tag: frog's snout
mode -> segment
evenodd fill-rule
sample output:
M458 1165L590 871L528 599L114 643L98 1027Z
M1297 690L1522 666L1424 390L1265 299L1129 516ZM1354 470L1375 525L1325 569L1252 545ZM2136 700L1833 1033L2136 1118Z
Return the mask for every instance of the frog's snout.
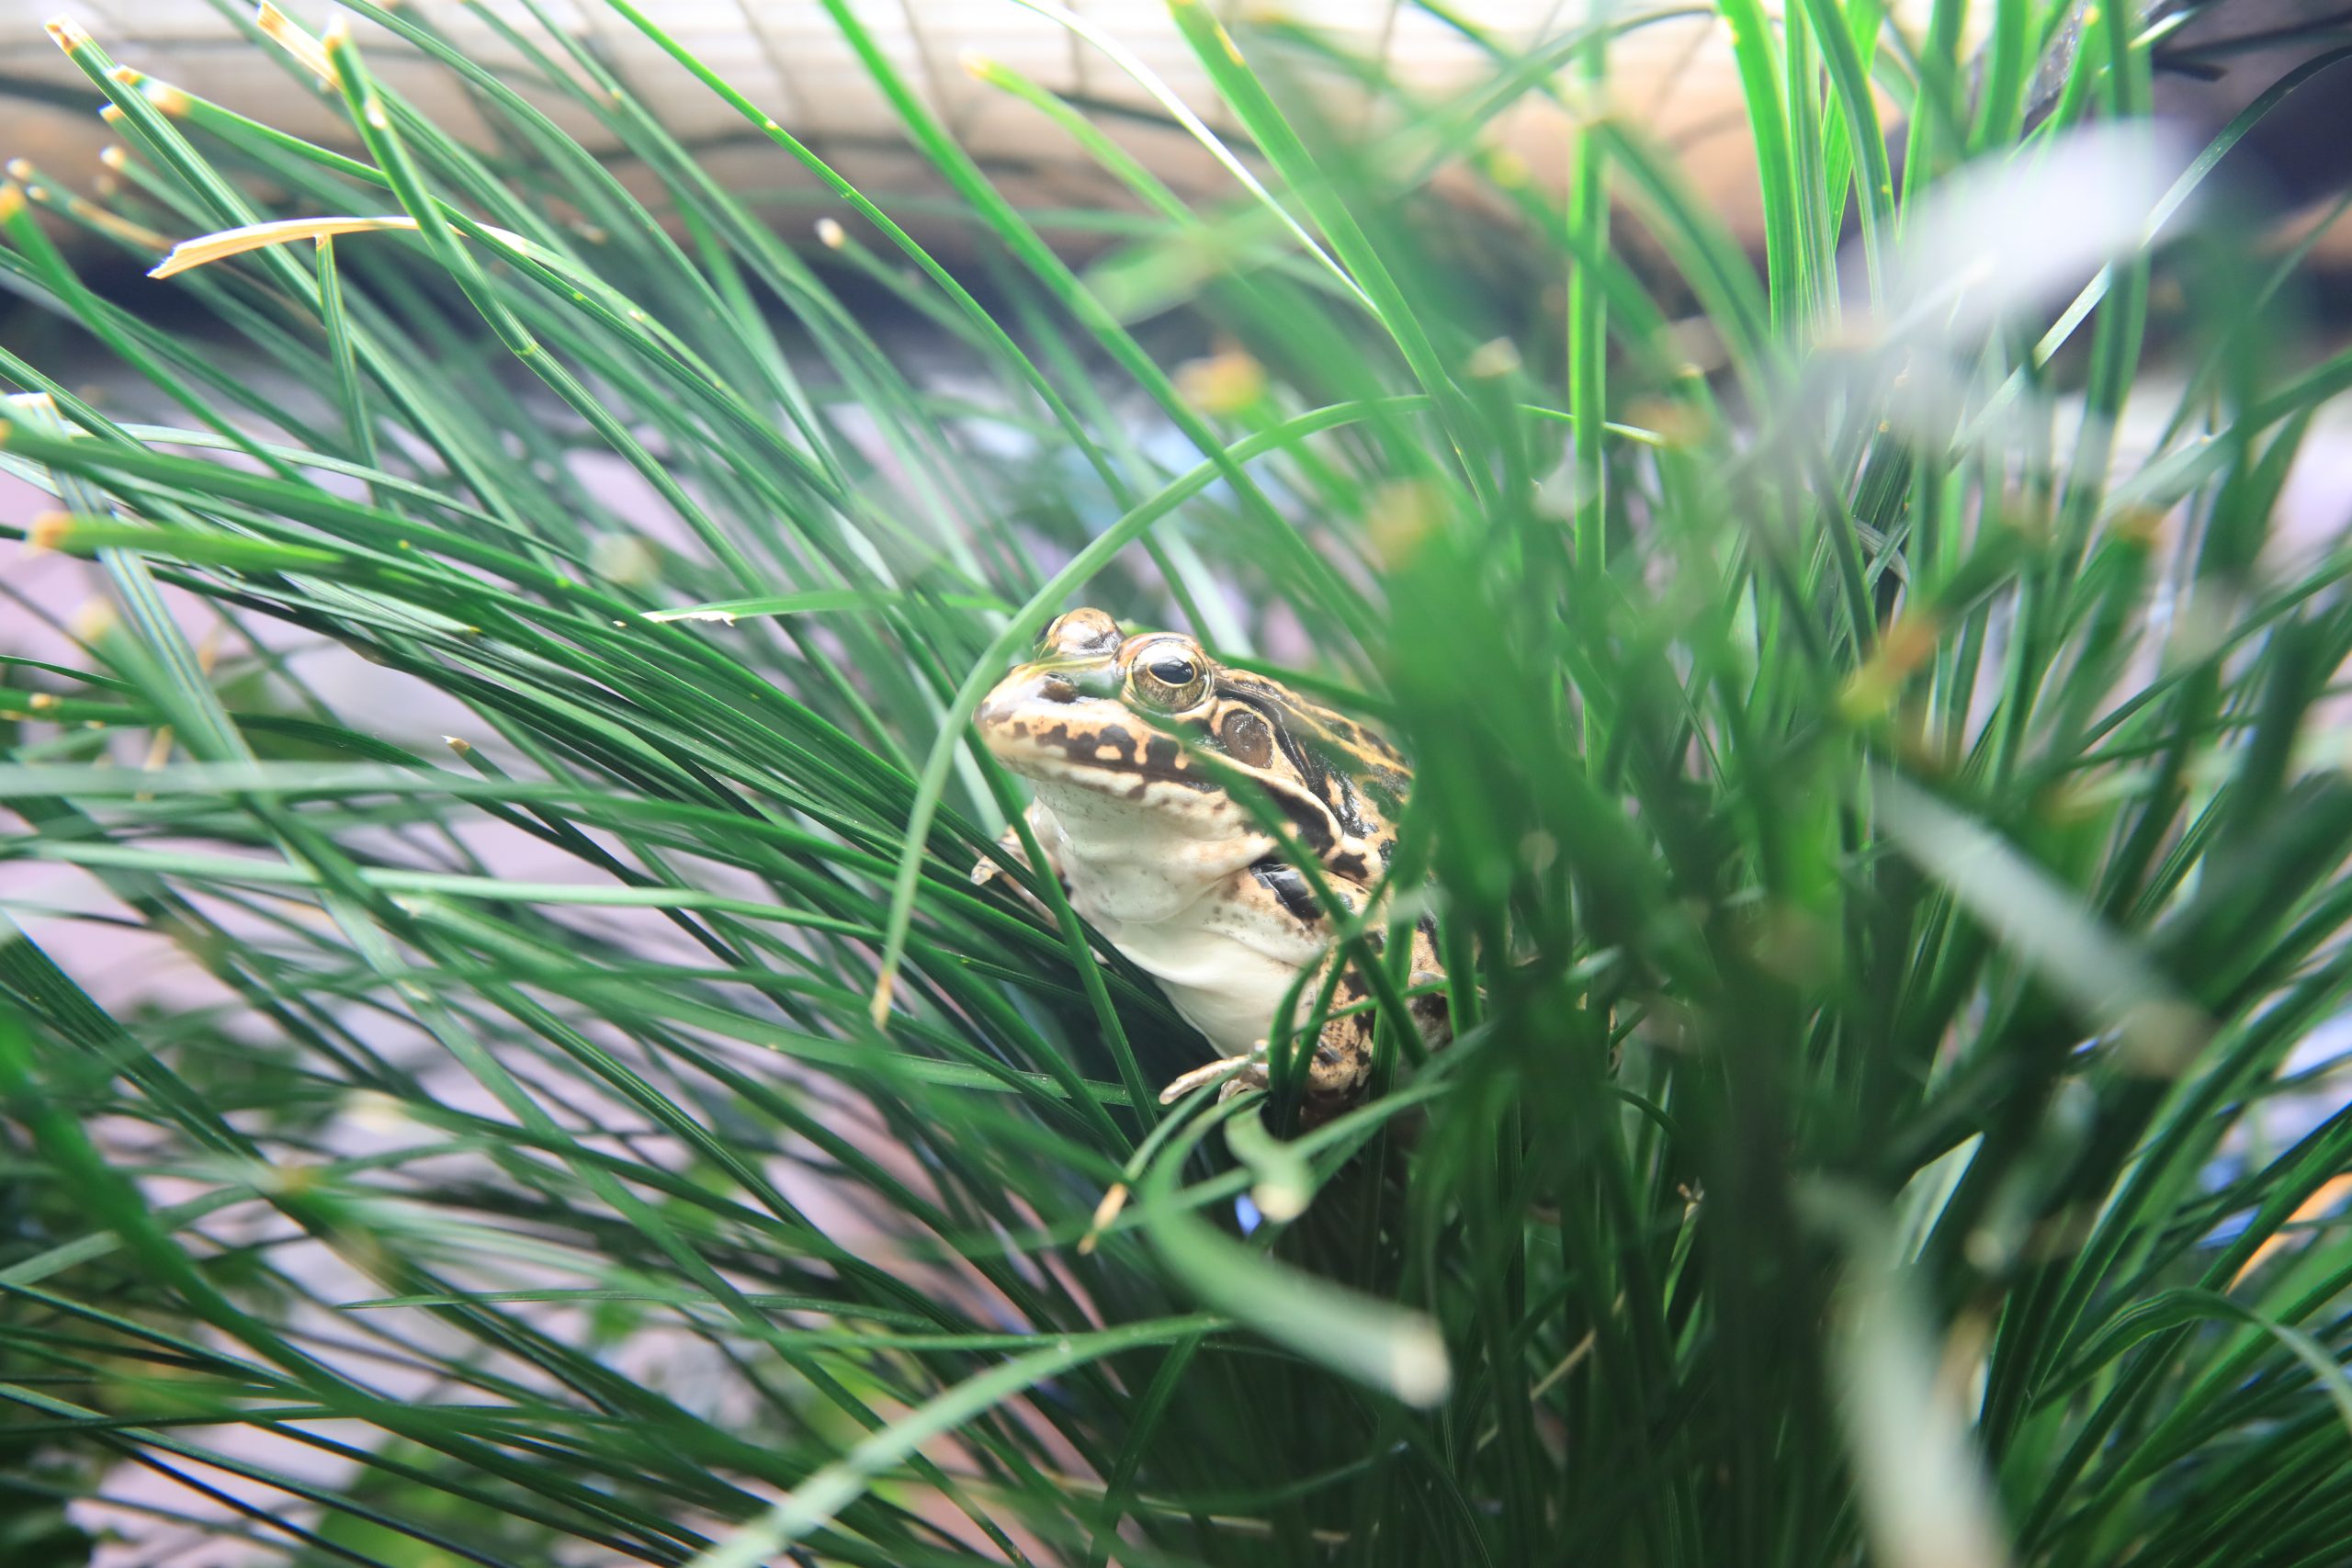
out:
M975 715L982 728L1003 724L1013 717L1042 704L1062 705L1075 702L1080 694L1080 687L1061 674L1032 669L1016 671L988 694Z

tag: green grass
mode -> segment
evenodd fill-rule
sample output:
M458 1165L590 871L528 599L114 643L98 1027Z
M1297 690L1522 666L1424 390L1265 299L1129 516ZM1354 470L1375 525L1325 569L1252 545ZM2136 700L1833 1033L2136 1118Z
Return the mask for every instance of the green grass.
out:
M623 0L611 9L831 189L837 265L819 269L560 33L516 31L534 91L564 94L660 183L651 209L416 8L350 0L351 37L250 34L251 51L350 120L346 156L68 50L119 113L122 177L102 209L34 175L0 199L6 283L64 323L37 363L4 346L6 473L53 493L56 514L0 530L89 560L107 615L11 599L0 663L7 858L87 874L98 912L0 908L0 1560L79 1562L57 1509L126 1470L166 1479L140 1503L300 1563L927 1563L2328 1564L2352 1557L2352 1246L2331 1205L2352 1137L2324 1034L2352 978L2338 673L2352 648L2343 544L2273 537L2287 471L2352 359L2308 348L2300 253L2242 250L2223 220L2142 243L2148 209L2098 216L2137 164L2075 165L2072 130L2147 113L2151 40L2102 7L2043 118L2025 113L2052 7L2008 0L1973 62L1950 2L1908 38L1870 0L1724 5L1764 195L1760 272L1638 126L1591 112L1623 39L1678 12L1623 8L1525 57L1491 39L1492 77L1453 98L1396 100L1369 138L1321 120L1299 83L1343 61L1302 28L1173 13L1238 128L1218 199L1163 188L1072 106L1001 65L977 68L1137 193L1133 214L1024 212L932 117L844 4L830 9L950 198L859 191ZM968 730L974 703L1051 615L1080 602L1185 630L1382 723L1417 765L1395 880L1440 909L1458 1039L1430 1057L1384 1027L1377 1097L1300 1134L1295 1065L1266 1096L1162 1110L1152 1092L1205 1049L1131 966L967 875L1020 798ZM407 227L255 248L128 294L91 290L44 215L145 266L170 243L293 214L404 216ZM1959 302L1938 291L1968 259L1919 249L1973 156L2007 170L1968 232L2030 236ZM456 749L415 754L405 716L340 696L312 643L467 715ZM460 78L493 135L469 147L369 73L397 46ZM1569 113L1564 197L1485 143L1498 115L1548 95ZM130 937L175 949L179 1000L139 1001L93 954ZM1480 184L1502 231L1435 194L1437 172ZM914 333L964 390L901 367ZM1979 308L2047 260L2060 286ZM100 355L138 396L83 397ZM934 258L891 215L953 224ZM1080 269L1057 222L1113 243Z

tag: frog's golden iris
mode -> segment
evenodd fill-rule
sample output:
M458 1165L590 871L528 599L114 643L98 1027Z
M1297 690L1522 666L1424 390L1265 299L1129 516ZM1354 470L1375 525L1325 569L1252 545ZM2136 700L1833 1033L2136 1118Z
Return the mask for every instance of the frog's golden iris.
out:
M1078 912L1128 958L1158 979L1174 1004L1227 1057L1170 1085L1165 1099L1232 1071L1232 1085L1264 1083L1266 1039L1282 994L1306 970L1309 1002L1330 958L1330 925L1306 880L1226 789L1235 771L1253 780L1283 813L1334 893L1354 912L1365 907L1395 848L1395 821L1411 781L1400 756L1379 736L1261 676L1221 667L1191 639L1160 632L1123 638L1109 615L1080 608L1049 626L1034 660L1013 669L979 705L976 722L993 753L1036 786L1027 820ZM1361 1010L1327 1021L1308 1065L1309 1106L1327 1111L1361 1093L1371 1066L1372 1015ZM1416 1026L1434 1043L1447 1029L1443 996L1427 993L1412 999ZM1412 984L1442 977L1428 930L1413 931ZM1334 1010L1351 1007L1367 994L1351 972L1336 982Z

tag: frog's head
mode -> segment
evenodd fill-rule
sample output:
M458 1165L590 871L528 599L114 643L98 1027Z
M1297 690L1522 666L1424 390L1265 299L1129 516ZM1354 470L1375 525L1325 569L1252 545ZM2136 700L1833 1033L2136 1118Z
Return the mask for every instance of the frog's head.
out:
M984 741L1009 768L1042 784L1085 791L1160 808L1184 809L1187 796L1223 795L1221 787L1188 751L1187 742L1202 733L1216 684L1217 669L1194 641L1167 633L1124 637L1111 616L1096 609L1080 609L1062 615L1046 628L1033 660L1013 669L984 699L975 716Z
M1013 669L984 699L975 717L984 741L1009 768L1038 783L1041 797L1095 812L1121 808L1150 814L1186 837L1255 833L1225 783L1237 774L1255 781L1289 820L1303 844L1342 876L1367 881L1393 847L1392 816L1409 782L1400 759L1378 736L1257 674L1220 666L1193 639L1168 632L1123 637L1112 616L1091 608L1067 613L1046 627L1034 659Z

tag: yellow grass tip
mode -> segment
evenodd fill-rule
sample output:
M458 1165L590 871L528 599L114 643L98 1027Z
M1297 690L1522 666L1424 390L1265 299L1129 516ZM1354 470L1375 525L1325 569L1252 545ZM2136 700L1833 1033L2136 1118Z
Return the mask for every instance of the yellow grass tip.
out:
M153 107L166 116L175 118L185 116L192 101L185 91L167 83L150 78L142 85L142 95Z
M453 752L461 757L469 755L473 749L472 744L468 740L460 737L445 735L442 739L444 742Z
M628 585L648 585L658 581L661 563L653 549L635 535L610 535L599 536L591 543L588 560L591 571L608 581Z
M1693 448L1706 442L1712 432L1712 426L1705 414L1687 400L1654 396L1636 398L1627 405L1623 417L1629 425L1649 431L1657 446L1671 449Z
M20 187L11 183L0 186L0 222L5 222L15 218L22 211L25 197Z
M179 242L149 274L150 277L161 278L263 247L341 234L414 231L417 220L407 215L382 216L336 216L272 220ZM519 254L528 254L531 246L522 236L503 229L484 227L483 234Z
M1942 635L1941 622L1932 612L1921 611L1899 615L1883 631L1878 647L1847 680L1838 697L1839 715L1849 723L1870 722L1887 714L1907 680L1934 653Z
M1532 171L1524 158L1507 148L1496 147L1487 150L1483 159L1483 165L1487 177L1499 187L1511 190L1525 186L1532 177Z
M118 616L112 605L103 599L88 600L75 611L69 621L69 631L76 639L85 643L96 642L110 634L118 624Z
M2352 1175L2338 1175L2326 1180L2298 1206L2289 1217L2289 1224L2301 1225L2320 1219L2352 1192ZM2266 1238L2247 1258L2230 1282L2232 1291L2266 1262L2301 1238L2298 1232L2281 1230Z
M62 16L45 21L45 29L61 49L70 53L77 49L90 45L93 41L91 35L77 21Z
M97 155L100 163L107 169L119 172L126 167L128 160L124 148L117 144L107 144L100 149Z
M1386 483L1373 494L1363 518L1368 540L1382 560L1394 567L1411 558L1443 522L1442 502L1433 487L1423 481L1408 479Z
M1278 1224L1287 1223L1304 1213L1311 1199L1311 1190L1295 1179L1261 1179L1252 1186L1250 1192L1251 1201L1266 1220Z
M329 58L328 48L267 0L256 7L254 21L257 28L319 79L329 82L335 80L335 70ZM330 42L347 39L349 30L340 12L332 19L328 30Z
M38 514L28 526L25 538L25 549L28 554L51 552L62 547L71 531L74 520L70 513L53 510Z
M816 234L820 243L829 249L839 250L845 246L847 240L845 230L839 221L830 217L818 219L814 226Z
M66 209L81 220L122 240L132 246L159 254L168 252L172 243L167 237L93 203L69 196L66 200ZM97 183L102 191L120 184L109 175L100 175Z
M959 54L959 65L967 75L977 80L987 81L992 80L999 71L998 63L990 57L976 50L966 50Z
M1257 359L1237 347L1227 346L1205 356L1185 362L1177 368L1172 378L1181 394L1204 412L1216 417L1236 414L1255 405L1264 397L1269 381L1263 367Z
M1474 378L1497 378L1513 374L1521 368L1522 361L1515 345L1509 337L1498 337L1479 345L1468 357L1464 365L1464 373Z
M2110 522L2110 528L2118 537L2137 547L2146 548L2158 541L2169 513L2154 506L2131 506L2120 511Z
M118 104L107 103L101 107L98 112L102 121L110 126L116 125L122 121L126 114Z
M1451 1385L1450 1361L1442 1340L1432 1325L1419 1324L1397 1335L1390 1351L1388 1372L1391 1390L1399 1400L1410 1405L1428 1408L1442 1400Z
M124 64L117 64L110 67L106 73L109 80L123 86L137 87L147 80L147 73Z
M6 171L11 179L25 182L30 182L34 176L34 168L28 160L19 156L9 159L5 165Z
M1077 1251L1081 1256L1091 1256L1095 1249L1102 1234L1124 1209L1129 1196L1129 1187L1124 1182L1115 1182L1108 1189L1095 1209L1088 1229L1077 1243Z

